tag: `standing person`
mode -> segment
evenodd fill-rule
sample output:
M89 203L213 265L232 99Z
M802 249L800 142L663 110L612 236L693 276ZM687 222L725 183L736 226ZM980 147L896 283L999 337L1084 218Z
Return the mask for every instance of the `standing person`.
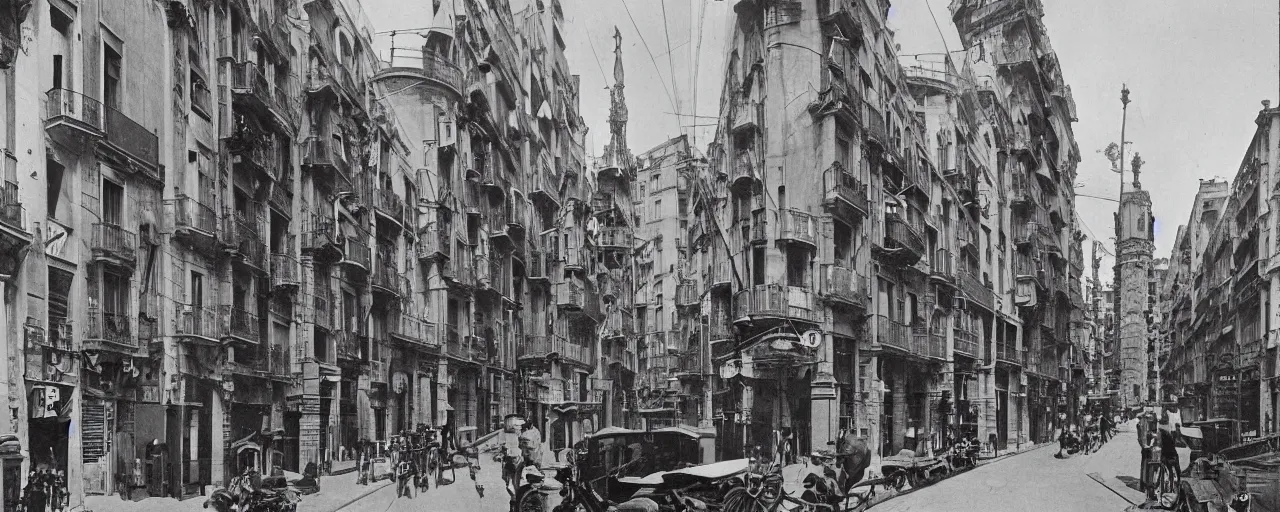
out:
M402 496L412 499L413 484L416 474L416 468L407 453L400 457L400 461L397 465L396 475L397 491L397 499Z
M1137 426L1138 440L1141 450L1140 467L1140 487L1145 492L1149 484L1149 477L1147 467L1147 463L1150 459L1152 455L1152 450L1156 445L1155 419L1153 413L1149 413L1139 418Z
M1109 438L1112 426L1111 419L1104 414L1100 416L1099 423L1100 444L1105 445Z
M1162 462L1171 465L1179 475L1182 471L1176 450L1176 440L1180 430L1181 424L1180 414L1176 410L1171 410L1171 408L1166 408L1162 413L1159 428L1160 445Z
M524 460L524 465L530 465L541 468L542 446L541 434L534 421L528 421L523 423L523 430L520 435L519 440L519 445L521 454Z

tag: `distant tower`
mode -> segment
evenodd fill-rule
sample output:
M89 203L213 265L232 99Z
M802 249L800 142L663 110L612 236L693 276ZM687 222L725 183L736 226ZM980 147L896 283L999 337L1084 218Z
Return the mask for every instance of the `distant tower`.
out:
M1142 161L1135 155L1133 169L1135 178L1133 190L1125 191L1122 195L1116 223L1117 233L1117 256L1119 307L1117 314L1119 321L1119 362L1121 403L1125 406L1137 405L1148 398L1147 380L1148 310L1148 287L1154 249L1152 205L1148 192L1140 189L1138 178Z
M611 102L608 120L611 135L610 142L605 152L607 156L613 156L618 159L611 161L621 165L629 160L629 152L626 139L626 127L628 119L628 113L625 101L624 89L625 85L622 57L621 36L620 32L615 25L615 60L613 72L615 83L611 90Z

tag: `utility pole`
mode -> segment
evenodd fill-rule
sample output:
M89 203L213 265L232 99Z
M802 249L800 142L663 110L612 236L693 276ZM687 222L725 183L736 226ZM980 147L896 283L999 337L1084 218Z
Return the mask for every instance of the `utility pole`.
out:
M1120 306L1122 285L1120 268L1121 264L1119 246L1123 236L1119 219L1123 206L1124 184L1124 169L1125 161L1124 156L1127 121L1127 107L1130 102L1127 84L1122 84L1121 98L1122 106L1122 125L1119 149L1120 197L1120 204L1117 208L1116 219L1114 224L1116 245L1113 286L1114 292L1113 307L1118 319L1121 312ZM1114 331L1116 339L1115 347L1120 359L1123 360L1123 351L1120 345L1120 329L1118 324ZM1119 373L1124 371L1124 365L1122 360L1116 369ZM1128 406L1128 400L1121 398L1121 406ZM1120 396L1127 397L1122 388ZM1123 377L1121 383L1123 388Z
M1098 389L1099 383L1103 384L1102 390L1106 389L1105 371L1106 367L1105 360L1105 350L1099 350L1098 343L1101 324L1100 311L1100 295L1101 287L1099 277L1099 272L1101 261L1098 252L1101 242L1095 240L1092 245L1091 263L1092 269L1092 287L1090 299L1091 313L1093 324L1091 335L1093 343L1094 357L1101 358L1099 367L1101 371L1095 375L1094 391Z

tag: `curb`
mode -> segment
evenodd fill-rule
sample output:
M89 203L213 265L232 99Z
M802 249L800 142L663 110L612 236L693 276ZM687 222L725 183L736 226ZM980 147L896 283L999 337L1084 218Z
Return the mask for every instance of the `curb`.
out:
M344 509L378 491L391 485L392 481L389 480L380 485L373 486L368 490L339 505L328 512L336 512Z

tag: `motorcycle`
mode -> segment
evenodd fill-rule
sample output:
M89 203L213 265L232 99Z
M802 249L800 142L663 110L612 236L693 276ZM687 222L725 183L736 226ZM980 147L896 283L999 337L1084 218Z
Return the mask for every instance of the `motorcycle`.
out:
M979 448L977 444L962 440L954 445L945 457L953 470L958 470L976 467L979 453Z

